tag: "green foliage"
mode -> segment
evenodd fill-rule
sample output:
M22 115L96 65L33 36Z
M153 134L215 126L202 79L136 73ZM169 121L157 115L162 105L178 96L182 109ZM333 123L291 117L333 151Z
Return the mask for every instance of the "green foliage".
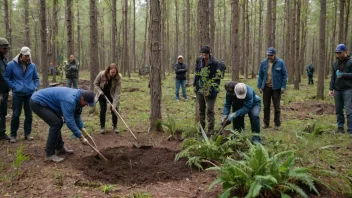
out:
M134 192L128 196L130 197L128 198L152 198L151 194L147 192Z
M24 161L29 160L29 158L25 155L23 153L23 145L21 145L16 151L16 158L14 162L14 165L16 169L16 175L20 174L19 173L20 166L21 166Z
M103 184L102 189L105 195L106 194L107 194L114 189L114 186L112 185L104 185Z
M222 184L223 191L220 197L229 197L232 191L239 190L247 192L245 197L247 198L259 196L261 193L269 191L274 194L281 194L281 197L288 197L287 192L295 192L304 198L309 197L298 184L298 183L306 185L312 190L318 194L319 194L314 184L315 178L310 173L309 169L302 167L294 167L296 159L295 154L295 150L289 150L270 155L268 151L260 144L252 145L248 140L248 144L250 147L248 153L241 153L243 160L239 161L229 158L228 157L223 165L209 168L206 170L215 170L219 172L217 179L209 186L209 189L213 188L216 184Z
M201 78L199 82L200 88L198 91L198 93L202 94L205 96L209 96L212 89L219 91L219 85L214 81L216 80L220 80L221 78L221 74L220 70L217 70L216 77L214 78L209 78L209 74L210 72L209 67L203 67L200 72L197 72L197 76L198 74Z
M168 114L167 117L166 121L159 120L158 123L159 121L161 125L166 127L166 131L169 135L174 136L176 134L177 128L175 119L171 117Z

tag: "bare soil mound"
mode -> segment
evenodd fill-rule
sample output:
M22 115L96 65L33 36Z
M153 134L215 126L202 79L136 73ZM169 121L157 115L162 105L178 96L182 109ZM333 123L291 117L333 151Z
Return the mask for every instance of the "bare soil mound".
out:
M158 148L144 149L125 147L118 147L114 148L110 148L102 151L102 154L110 161L105 162L96 156L90 156L83 159L77 166L78 169L83 170L84 174L91 179L106 183L115 184L131 185L136 184L147 184L156 183L160 181L166 181L179 180L190 176L192 171L186 164L184 160L176 161L174 159L176 152L165 148Z
M331 104L324 103L312 100L307 100L303 102L293 102L291 103L287 106L282 107L284 110L289 111L297 111L301 113L302 114L307 114L326 115L331 115L335 114L335 106Z

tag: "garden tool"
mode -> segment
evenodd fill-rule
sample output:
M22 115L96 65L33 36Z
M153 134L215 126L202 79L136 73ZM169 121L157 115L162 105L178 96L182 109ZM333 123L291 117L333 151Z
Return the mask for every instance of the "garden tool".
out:
M107 158L106 158L100 153L96 144L94 140L87 132L85 128L82 128L81 130L83 134L84 138L85 136L88 141L88 144L99 156L100 157L106 161L108 161ZM89 142L90 140L94 145L94 146Z
M98 149L93 146L92 146L91 142L90 144L88 140L88 145L98 154L100 158L105 159L103 160L108 161L106 157L100 153Z

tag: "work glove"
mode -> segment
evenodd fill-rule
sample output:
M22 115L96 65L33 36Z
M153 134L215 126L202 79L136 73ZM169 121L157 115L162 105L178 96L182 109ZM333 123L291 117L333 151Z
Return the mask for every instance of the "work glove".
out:
M89 136L85 128L82 128L81 130L82 134L84 137L88 137Z
M285 92L285 88L281 88L281 94L284 94Z
M226 115L222 115L221 123L224 123L227 119L228 116Z
M88 145L89 143L87 139L83 136L82 136L79 138L81 143L84 145Z
M337 69L336 74L337 78L342 78L342 73L338 70Z
M229 122L233 121L234 118L236 118L236 112L235 112L231 114L230 115L227 120L227 121L231 121Z

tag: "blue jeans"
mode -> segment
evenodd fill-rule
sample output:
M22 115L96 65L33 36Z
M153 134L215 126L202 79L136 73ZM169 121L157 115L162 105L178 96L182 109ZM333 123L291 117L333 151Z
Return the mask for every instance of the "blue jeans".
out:
M260 103L258 104L257 104L252 108L248 114L249 115L251 127L253 135L250 142L255 143L255 142L260 143L261 141L260 135L259 137L253 134L258 134L260 133L260 118L259 118L261 107ZM240 116L233 119L233 128L234 130L238 130L240 133L244 128L245 124L244 123L244 116Z
M74 86L72 88L77 89L78 82L78 78L74 78L72 79L67 79L67 87L71 88L72 85Z
M176 99L179 99L179 93L180 86L181 84L183 96L186 100L187 98L187 96L185 84L186 84L186 80L180 80L176 79Z
M12 95L12 107L13 113L11 121L11 136L13 137L17 137L17 132L19 127L20 121L19 119L21 114L22 109L22 105L24 108L25 115L24 126L24 135L26 136L30 134L32 130L32 111L29 104L30 99L31 95L23 96Z
M347 132L351 134L352 134L352 89L349 90L339 91L334 90L335 105L336 109L337 123L338 127L342 128L344 127L345 119L343 110L344 108L346 109L347 121Z
M3 93L3 100L1 101L0 108L0 137L3 137L5 135L6 129L6 119L8 103L8 95L10 94L6 93Z
M60 149L64 147L64 143L62 139L61 133L61 129L63 125L63 120L61 116L51 109L47 107L42 106L32 100L30 100L30 106L35 114L36 114L47 123L50 127L45 151L46 151L46 156L49 157L53 155L55 155L55 149Z

